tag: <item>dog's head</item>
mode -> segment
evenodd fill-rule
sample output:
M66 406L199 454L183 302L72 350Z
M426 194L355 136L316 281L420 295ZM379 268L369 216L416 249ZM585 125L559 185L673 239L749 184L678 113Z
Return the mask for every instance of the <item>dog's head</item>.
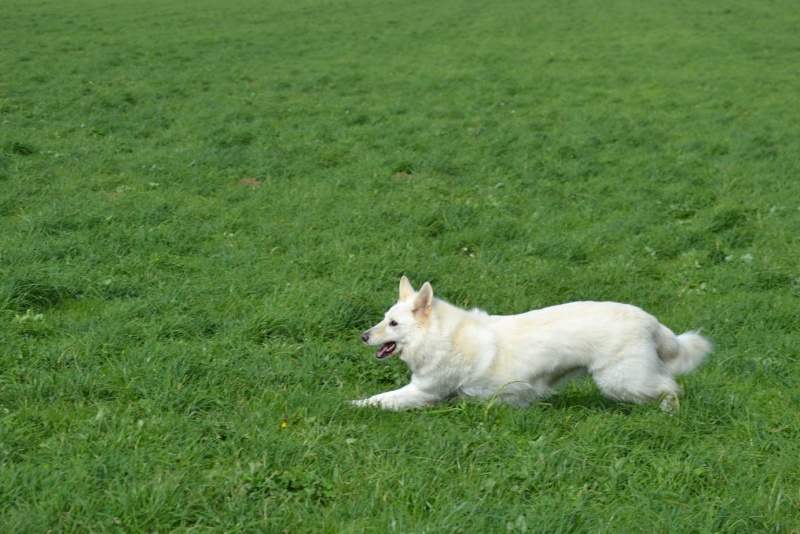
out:
M427 281L417 293L404 275L400 281L398 302L387 311L383 320L373 327L361 333L361 338L364 343L371 346L380 346L376 353L376 357L380 360L386 359L400 352L418 339L430 316L433 299L433 291L431 285Z

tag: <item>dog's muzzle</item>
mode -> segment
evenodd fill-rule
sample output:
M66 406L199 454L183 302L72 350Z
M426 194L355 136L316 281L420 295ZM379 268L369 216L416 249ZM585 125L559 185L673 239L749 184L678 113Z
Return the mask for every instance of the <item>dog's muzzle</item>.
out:
M397 351L397 346L395 342L387 342L382 345L376 352L376 358L380 360L386 359L394 355ZM365 344L370 345L370 329L362 333L360 337Z

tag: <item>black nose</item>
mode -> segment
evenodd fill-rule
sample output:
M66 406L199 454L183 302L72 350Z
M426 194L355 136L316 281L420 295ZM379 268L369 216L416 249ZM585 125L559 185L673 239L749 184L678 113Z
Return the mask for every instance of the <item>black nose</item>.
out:
M364 332L361 334L361 338L364 343L367 343L370 337L368 332Z

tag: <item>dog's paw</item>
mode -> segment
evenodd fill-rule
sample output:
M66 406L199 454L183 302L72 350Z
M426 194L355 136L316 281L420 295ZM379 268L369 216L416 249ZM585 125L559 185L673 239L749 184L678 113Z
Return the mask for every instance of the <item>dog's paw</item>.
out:
M352 406L361 407L368 406L369 404L369 399L360 399L356 400L349 401Z
M674 415L680 411L680 404L678 396L675 394L670 393L663 397L660 403L660 409L670 415Z

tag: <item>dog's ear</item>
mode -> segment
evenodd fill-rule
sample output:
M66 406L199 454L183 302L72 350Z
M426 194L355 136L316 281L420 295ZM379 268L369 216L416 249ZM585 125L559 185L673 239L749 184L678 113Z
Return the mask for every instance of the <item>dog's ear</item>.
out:
M399 291L399 298L398 302L404 302L410 298L416 292L412 286L406 276L402 276L400 280Z
M431 306L433 298L433 292L431 284L429 282L425 282L416 296L413 305L413 314L422 314L423 317L429 317L431 310Z

